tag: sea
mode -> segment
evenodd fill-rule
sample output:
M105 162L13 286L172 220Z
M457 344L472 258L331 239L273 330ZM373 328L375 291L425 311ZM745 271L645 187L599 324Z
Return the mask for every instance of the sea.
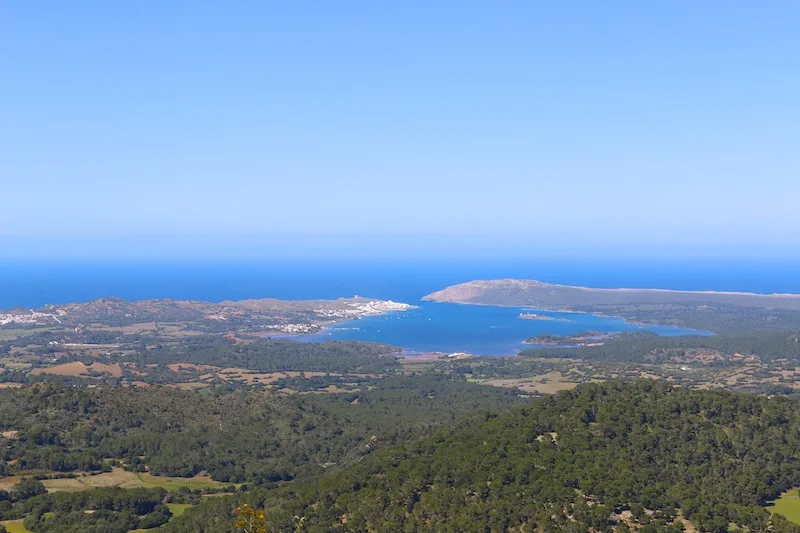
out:
M664 288L684 290L713 290L770 293L800 293L800 259L732 258L574 258L434 259L332 259L328 258L211 260L207 259L155 260L134 259L58 260L0 260L0 309L86 301L110 295L127 299L167 298L215 301L270 297L284 299L326 299L357 296L391 300L420 306L412 311L370 317L331 326L318 335L297 338L306 341L338 339L385 342L402 348L410 354L467 352L477 355L512 355L524 347L523 340L543 333L567 335L590 329L609 332L649 330L661 335L706 334L682 328L631 324L619 318L573 313L543 313L557 320L529 320L518 316L528 309L421 302L422 296L450 285L476 279L523 278L555 283L610 288Z

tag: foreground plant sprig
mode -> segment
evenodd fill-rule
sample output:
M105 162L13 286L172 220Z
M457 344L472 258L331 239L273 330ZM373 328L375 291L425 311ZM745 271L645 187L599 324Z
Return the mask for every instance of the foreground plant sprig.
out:
M267 529L266 515L264 511L254 509L246 503L239 507L237 507L235 512L238 518L234 524L234 527L241 528L243 533L266 533Z

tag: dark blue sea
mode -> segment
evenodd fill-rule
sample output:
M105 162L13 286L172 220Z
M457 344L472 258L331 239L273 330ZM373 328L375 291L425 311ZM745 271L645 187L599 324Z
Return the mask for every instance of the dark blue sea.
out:
M518 318L521 309L424 303L418 301L426 294L456 283L477 279L524 278L556 283L601 287L667 288L689 290L721 290L761 292L800 292L800 259L600 259L594 258L469 260L465 259L374 259L185 260L62 260L0 261L0 309L21 306L34 308L49 303L82 302L101 297L115 296L127 299L168 298L215 301L267 297L287 299L333 298L357 295L421 305L418 310L369 318L335 326L318 338L373 340L401 346L411 352L447 352L464 351L482 355L511 355L521 348L521 340L540 333L570 334L583 330L623 331L641 328L615 318L549 313L569 321L537 321ZM647 326L662 335L687 333L685 329Z

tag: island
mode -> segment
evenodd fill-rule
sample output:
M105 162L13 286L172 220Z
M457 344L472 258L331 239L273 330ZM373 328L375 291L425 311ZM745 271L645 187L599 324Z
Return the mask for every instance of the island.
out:
M611 337L616 334L603 332L596 330L587 330L571 335L540 334L525 340L523 344L538 346L555 347L599 346L603 344L602 340Z
M569 321L562 317L553 317L553 316L534 313L524 312L519 315L520 318L529 320L550 321Z

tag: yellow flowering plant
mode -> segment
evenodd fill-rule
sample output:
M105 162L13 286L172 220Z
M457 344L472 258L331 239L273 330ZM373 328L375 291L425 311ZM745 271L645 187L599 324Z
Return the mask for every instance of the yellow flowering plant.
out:
M251 507L246 503L236 509L236 513L237 519L233 526L241 529L243 533L267 533L267 528L266 515L264 511L258 510Z

